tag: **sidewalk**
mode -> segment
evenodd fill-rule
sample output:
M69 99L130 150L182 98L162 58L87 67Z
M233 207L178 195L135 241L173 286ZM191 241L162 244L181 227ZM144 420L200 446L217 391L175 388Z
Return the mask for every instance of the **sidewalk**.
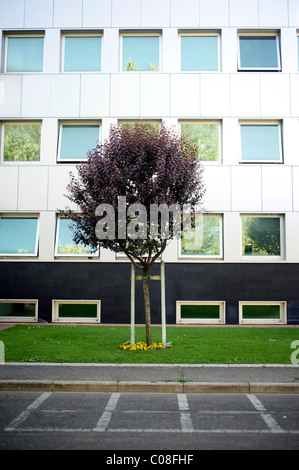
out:
M102 392L149 392L190 393L299 393L299 365L281 365L277 364L263 365L248 364L238 365L201 364L197 365L189 364L152 364L85 364L23 363L5 363L0 365L0 391L61 391Z

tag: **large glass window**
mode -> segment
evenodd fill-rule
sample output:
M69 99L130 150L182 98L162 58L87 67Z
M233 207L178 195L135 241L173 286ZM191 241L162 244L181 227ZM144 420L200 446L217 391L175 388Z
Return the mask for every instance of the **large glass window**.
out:
M122 71L158 71L160 67L159 50L160 38L159 36L149 35L144 36L136 35L128 36L124 35L122 38Z
M280 70L279 38L275 35L263 35L259 36L253 35L239 35L239 70Z
M65 36L64 41L64 71L101 71L101 36L95 36L89 35L85 36L82 35L78 36Z
M190 142L198 146L198 156L199 160L207 162L209 161L214 162L219 162L221 158L221 126L220 122L206 121L207 122L201 121L203 122L198 121L190 122L180 122L181 129L181 133L187 135Z
M101 304L99 300L53 300L52 313L52 321L73 322L100 322L100 306Z
M38 217L11 217L2 215L0 218L0 256L37 256L38 248Z
M44 38L37 36L17 36L13 37L8 35L7 40L6 72L43 72L43 58Z
M98 254L92 247L86 246L82 244L76 244L73 238L73 232L71 228L72 222L69 218L58 217L56 237L55 256L94 256Z
M73 124L62 124L60 127L60 135L59 146L58 161L72 161L85 160L89 157L87 154L89 150L93 150L97 145L100 137L100 125L91 123L87 124Z
M225 302L221 301L177 301L176 306L176 322L179 323L225 323Z
M275 301L265 302L252 301L250 302L239 302L239 322L242 323L252 323L250 324L259 323L269 324L276 323L286 323L286 302L273 302Z
M2 146L3 162L10 162L15 161L22 162L35 162L40 160L41 127L41 123L2 123Z
M38 300L20 300L12 299L4 300L0 299L0 321L4 321L8 322L15 321L37 321L38 313Z
M208 215L204 214L203 216L199 216L195 227L185 230L182 234L180 246L180 256L191 257L199 257L218 258L222 257L222 217L219 215Z
M282 153L281 130L280 125L275 123L269 124L241 124L241 162L251 162L278 163L282 162Z
M281 216L255 216L245 215L241 217L242 221L242 255L246 257L259 256L281 256L282 252L281 241Z
M181 71L219 71L219 56L218 58L219 38L217 35L188 35L184 36L181 36Z

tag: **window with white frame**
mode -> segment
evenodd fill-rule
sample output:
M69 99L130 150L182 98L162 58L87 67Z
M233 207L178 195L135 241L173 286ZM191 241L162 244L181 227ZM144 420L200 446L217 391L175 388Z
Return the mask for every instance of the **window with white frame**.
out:
M274 324L276 323L285 324L287 320L287 315L286 302L264 301L247 301L245 302L239 302L239 324L245 323L254 324L260 323L265 324Z
M38 162L40 159L41 131L41 122L2 122L2 140L1 146L2 162Z
M220 121L180 121L181 133L186 135L191 143L198 145L198 160L206 162L221 162L221 146L222 148L221 130L222 126Z
M6 37L6 45L5 68L5 72L42 72L43 70L44 34L29 34L25 35L13 34L8 34Z
M248 214L244 215L241 215L242 247L242 256L247 258L256 257L273 257L282 258L282 253L283 217L280 215L253 215Z
M60 124L59 136L58 157L58 162L69 162L87 160L89 151L94 149L98 144L100 139L101 125L97 122L66 122Z
M148 33L144 34L138 33L129 33L127 34L122 34L121 39L122 48L121 61L121 71L160 71L160 34L156 33Z
M278 34L270 33L259 34L253 33L243 33L239 35L239 62L238 67L239 71L264 70L281 71L280 53L279 38Z
M102 35L99 33L90 33L72 34L63 34L63 71L67 72L80 71L86 72L91 71L101 71L101 51Z
M26 322L25 321L35 322L38 318L38 300L26 299L27 300L11 299L0 299L0 322L3 321L9 322L18 321Z
M179 257L185 257L212 258L223 258L222 227L222 216L215 214L198 214L195 222L195 226L191 228L191 225L183 230L179 245Z
M52 322L76 322L80 323L96 322L100 322L101 318L101 300L52 300Z
M18 215L8 215L2 214L0 217L0 256L12 256L21 257L38 256L39 221L37 216L30 215L26 216Z
M218 33L203 33L199 34L193 33L182 33L180 36L181 64L181 71L220 71L220 55L219 51L220 37Z
M299 34L297 37L297 50L298 64L298 71L299 69Z
M74 240L74 234L72 228L72 223L71 219L64 217L59 216L57 219L56 233L55 248L55 256L60 257L87 257L98 256L99 251L94 249L90 246L86 246L82 243L76 244Z
M225 301L176 301L176 323L187 323L191 324L198 323L208 323L225 324Z
M282 131L280 122L240 122L241 144L241 162L248 163L252 163L256 162L263 163L283 163L282 139L281 135Z

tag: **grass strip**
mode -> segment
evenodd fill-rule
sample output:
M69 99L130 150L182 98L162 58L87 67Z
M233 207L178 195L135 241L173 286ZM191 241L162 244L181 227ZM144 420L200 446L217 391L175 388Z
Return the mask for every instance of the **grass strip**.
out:
M172 348L143 351L129 351L123 350L119 347L130 339L130 326L43 325L15 325L17 326L0 331L0 340L4 342L5 352L5 362L39 362L62 363L138 363L173 364L177 363L192 364L224 364L267 364L271 363L284 364L290 364L292 351L291 342L299 339L299 332L298 328L278 327L234 327L230 328L208 327L185 327L175 326L167 327L167 341L172 342ZM136 325L136 341L145 341L145 327ZM152 336L153 342L161 342L161 327L152 327Z

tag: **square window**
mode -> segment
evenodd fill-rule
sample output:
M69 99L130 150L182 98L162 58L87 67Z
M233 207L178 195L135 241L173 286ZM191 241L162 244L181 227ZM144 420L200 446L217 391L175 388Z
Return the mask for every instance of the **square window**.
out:
M212 36L212 35L188 35L184 36L181 36L181 71L219 71L219 37L216 35Z
M241 124L241 161L243 162L282 163L282 153L281 130L280 125L275 123L270 124Z
M91 123L87 124L62 124L60 127L60 134L59 145L58 160L61 162L78 161L87 160L88 156L87 154L89 150L93 150L97 145L100 138L100 125Z
M286 323L286 302L272 302L274 301L266 302L252 301L250 302L239 302L239 323L249 323L253 324L260 323L265 324Z
M2 128L2 153L4 162L11 162L15 161L20 162L36 162L40 160L41 129L41 123L3 123Z
M221 301L176 301L176 323L187 323L191 324L196 323L225 323L225 302Z
M27 300L5 299L0 299L0 321L4 321L8 322L15 321L21 321L23 322L28 321L32 322L37 321L38 315L38 300Z
M38 217L26 217L0 216L0 256L37 256L38 252Z
M69 218L59 217L57 223L56 239L55 250L55 255L64 257L75 256L84 256L82 257L98 256L98 251L95 251L92 247L81 244L76 244L73 238L73 233L71 227L72 222Z
M52 321L73 322L83 323L94 322L100 322L101 304L100 300L52 300Z
M247 257L261 257L265 256L270 257L280 257L282 252L281 241L281 236L282 232L281 228L282 218L279 216L253 216L247 215L241 217L242 221L242 256Z
M198 222L196 223L196 227L183 231L180 243L180 256L187 257L191 257L222 258L222 217L218 215L205 215L198 215Z
M263 35L259 36L253 35L239 35L239 70L280 70L279 38L275 35Z
M8 36L7 39L6 72L43 72L43 58L44 38L40 36Z
M70 72L71 71L101 71L101 36L96 36L88 35L86 36L80 35L78 36L65 36L64 41L64 71Z
M122 71L159 71L160 55L159 49L160 37L152 35L141 36L137 35L128 36L124 35L122 38Z
M208 122L190 122L186 121L180 123L181 129L181 133L186 134L191 143L197 145L199 150L198 155L198 160L206 162L219 162L221 158L221 126L220 122L206 121Z

